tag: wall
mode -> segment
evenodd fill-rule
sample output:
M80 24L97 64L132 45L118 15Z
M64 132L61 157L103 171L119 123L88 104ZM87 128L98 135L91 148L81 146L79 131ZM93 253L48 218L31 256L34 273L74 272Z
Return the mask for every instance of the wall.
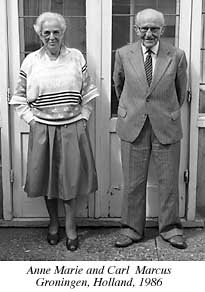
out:
M3 218L3 196L2 181L2 166L1 151L1 134L0 136L0 219Z

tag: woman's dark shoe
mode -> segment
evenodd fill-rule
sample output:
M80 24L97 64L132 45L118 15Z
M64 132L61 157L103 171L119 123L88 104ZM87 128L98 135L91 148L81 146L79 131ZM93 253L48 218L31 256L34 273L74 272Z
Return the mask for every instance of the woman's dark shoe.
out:
M67 237L66 242L66 246L68 250L73 251L77 250L79 244L78 239L78 237L74 238L76 239L71 239Z
M52 234L48 232L47 236L47 240L50 245L57 245L59 241L59 232L58 232L54 234Z

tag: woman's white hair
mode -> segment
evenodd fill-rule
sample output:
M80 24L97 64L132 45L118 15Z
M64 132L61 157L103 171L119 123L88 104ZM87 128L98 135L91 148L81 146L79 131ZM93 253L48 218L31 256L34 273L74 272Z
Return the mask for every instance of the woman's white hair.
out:
M62 32L64 33L66 29L66 23L65 19L62 15L58 13L49 12L45 12L38 16L37 20L36 18L36 22L33 26L36 33L40 36L40 35L42 28L43 23L48 20L58 20L58 21L61 26Z

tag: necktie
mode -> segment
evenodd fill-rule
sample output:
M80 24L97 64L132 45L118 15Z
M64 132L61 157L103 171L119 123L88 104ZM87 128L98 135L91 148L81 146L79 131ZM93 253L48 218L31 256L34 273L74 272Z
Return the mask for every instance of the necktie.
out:
M152 79L152 58L151 54L152 52L153 51L149 50L146 52L147 54L144 65L145 67L146 76L149 87L150 86Z

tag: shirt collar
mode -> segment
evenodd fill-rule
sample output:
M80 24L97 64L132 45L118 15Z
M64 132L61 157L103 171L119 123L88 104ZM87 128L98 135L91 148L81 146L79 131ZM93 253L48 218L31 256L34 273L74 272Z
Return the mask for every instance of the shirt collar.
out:
M60 52L60 56L63 56L69 53L69 49L63 44L62 44ZM45 46L44 46L40 48L39 53L41 57L45 55L46 51Z
M151 48L152 54L153 52L156 56L157 55L159 48L159 40L156 45ZM147 52L147 48L142 44L141 45L143 54L144 56Z

